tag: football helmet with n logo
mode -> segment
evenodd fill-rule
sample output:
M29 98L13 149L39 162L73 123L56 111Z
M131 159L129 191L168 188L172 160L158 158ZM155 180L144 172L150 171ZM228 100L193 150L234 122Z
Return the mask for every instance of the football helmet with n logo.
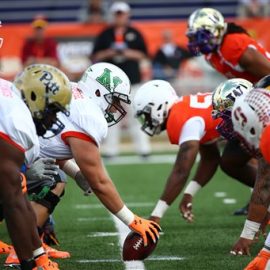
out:
M109 127L119 122L126 115L126 111L121 103L130 104L131 85L129 79L123 70L112 64L104 62L102 62L90 66L85 72L82 77L78 83L78 87L88 96L93 99L103 112Z

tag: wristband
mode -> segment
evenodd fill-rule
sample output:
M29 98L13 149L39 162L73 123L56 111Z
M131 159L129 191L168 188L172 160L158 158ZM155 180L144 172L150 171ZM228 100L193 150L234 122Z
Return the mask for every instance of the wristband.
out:
M121 220L124 224L129 225L133 222L134 218L134 215L126 206L125 204L122 209L114 215L117 217Z
M151 216L158 217L158 218L162 218L165 213L169 207L169 206L165 201L161 200L159 200L157 204L156 205L156 206L151 214Z
M62 170L72 178L75 179L75 178L77 174L80 170L79 166L73 161L72 160L68 160L64 165L62 169L64 169Z
M184 194L190 194L193 198L195 195L202 187L199 183L193 180L191 180L187 186L184 192Z
M259 231L261 224L253 221L247 220L246 219L244 227L240 236L241 238L250 239L248 240L253 240L257 232Z

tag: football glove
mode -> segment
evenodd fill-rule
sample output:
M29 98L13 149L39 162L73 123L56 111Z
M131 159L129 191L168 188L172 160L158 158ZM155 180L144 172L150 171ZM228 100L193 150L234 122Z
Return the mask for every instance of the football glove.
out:
M54 175L58 175L58 172L59 166L55 164L55 159L49 158L39 158L39 159L35 161L32 165L26 172L26 177L33 180L38 181L36 180L42 181L47 180L54 181Z
M136 232L142 236L144 242L144 246L147 246L148 244L148 238L152 239L152 240L155 244L159 237L159 233L161 230L161 228L156 222L149 220L144 219L135 215L134 214L134 219L132 223L129 226L130 229Z

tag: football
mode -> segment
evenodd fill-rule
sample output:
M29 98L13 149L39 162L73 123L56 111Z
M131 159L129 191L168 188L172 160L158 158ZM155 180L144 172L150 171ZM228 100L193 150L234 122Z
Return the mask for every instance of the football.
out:
M143 260L149 256L154 250L157 245L157 240L155 244L151 239L148 239L148 245L144 248L143 239L139 234L132 231L127 235L123 245L122 257L124 261L139 260Z

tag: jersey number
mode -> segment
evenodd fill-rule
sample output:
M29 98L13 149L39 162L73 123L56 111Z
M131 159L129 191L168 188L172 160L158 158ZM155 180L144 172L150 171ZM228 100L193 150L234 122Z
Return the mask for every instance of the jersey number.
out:
M190 97L190 107L195 108L203 109L207 109L208 107L212 105L212 95L209 93L204 93L206 94L192 95Z

